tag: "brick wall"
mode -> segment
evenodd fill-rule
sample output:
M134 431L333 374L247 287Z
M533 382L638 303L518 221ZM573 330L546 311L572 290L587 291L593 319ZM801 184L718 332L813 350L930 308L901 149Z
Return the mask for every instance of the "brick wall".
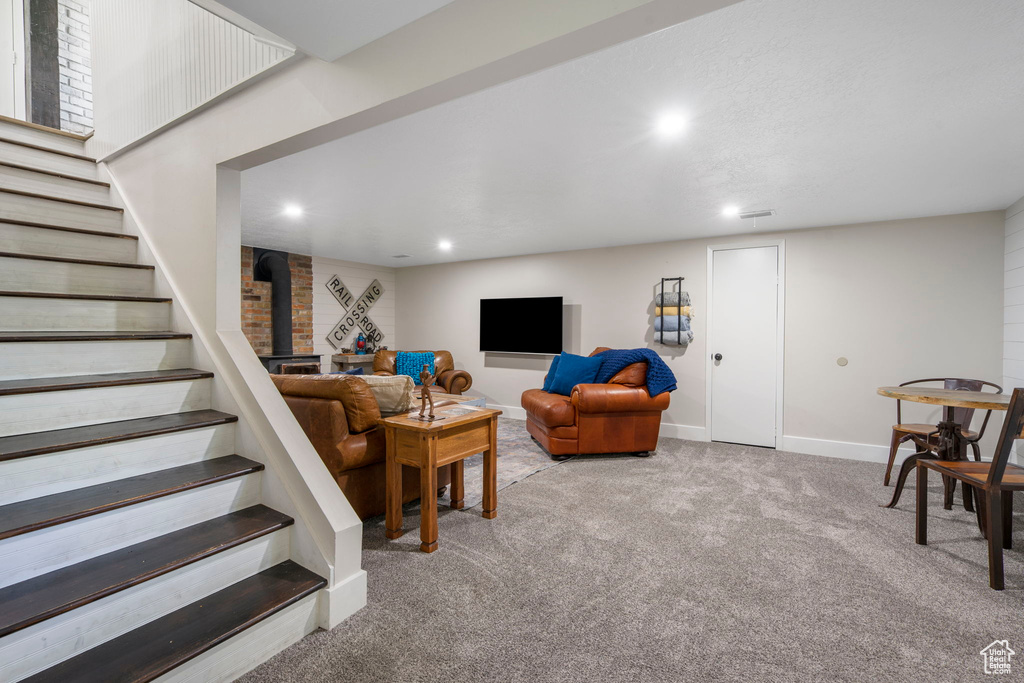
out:
M61 130L78 133L88 133L93 127L92 85L90 51L89 0L58 0L58 28L60 96L60 118Z
M241 250L241 316L242 330L257 355L268 355L272 353L271 283L253 281L253 247L243 246ZM290 253L288 257L292 280L292 308L293 354L313 354L312 324L313 282L311 257Z

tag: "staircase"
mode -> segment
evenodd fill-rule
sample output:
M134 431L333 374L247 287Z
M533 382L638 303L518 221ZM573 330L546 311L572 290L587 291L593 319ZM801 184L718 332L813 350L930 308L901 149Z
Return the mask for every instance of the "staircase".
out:
M154 296L154 267L136 263L137 237L122 233L123 211L113 205L96 163L83 155L83 139L0 120L0 681L230 681L317 627L317 596L326 581L289 559L292 518L261 504L261 464L234 453L235 416L211 409L211 373L192 368L191 336L170 331L171 299Z

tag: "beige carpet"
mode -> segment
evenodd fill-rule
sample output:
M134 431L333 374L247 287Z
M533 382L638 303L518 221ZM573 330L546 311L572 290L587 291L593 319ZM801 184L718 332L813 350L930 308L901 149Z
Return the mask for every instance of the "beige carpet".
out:
M419 553L416 508L407 511L405 537L388 543L380 518L365 524L363 565L369 574L369 605L333 631L314 633L242 679L249 682L562 681L985 681L980 650L995 639L1008 639L1020 659L1010 680L1024 678L1024 535L1015 533L1016 549L1006 552L1007 590L1000 593L987 588L986 553L974 520L961 509L944 512L937 480L934 488L929 547L913 543L913 488L908 489L898 510L880 509L892 490L881 487L882 465L727 445L663 439L654 457L580 457L538 473L500 492L497 520L446 510L440 512L440 550L432 555ZM1024 525L1018 499L1017 527Z

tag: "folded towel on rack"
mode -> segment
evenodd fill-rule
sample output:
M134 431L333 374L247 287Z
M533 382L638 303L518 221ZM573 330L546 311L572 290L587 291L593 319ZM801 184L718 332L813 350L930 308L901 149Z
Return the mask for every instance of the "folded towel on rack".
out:
M686 316L666 316L664 317L655 317L654 322L654 327L655 331L675 332L676 330L687 331L691 331L690 319Z
M693 334L690 328L689 318L685 316L680 317L667 317L663 318L659 317L655 318L655 326L654 341L657 343L674 344L689 344L693 339Z
M693 306L685 306L681 307L675 306L670 306L664 307L660 306L656 306L655 311L655 316L675 316L680 315L692 318L695 317L693 311Z
M655 304L658 306L687 306L691 305L690 296L688 292L668 292L663 295L659 293L655 298Z

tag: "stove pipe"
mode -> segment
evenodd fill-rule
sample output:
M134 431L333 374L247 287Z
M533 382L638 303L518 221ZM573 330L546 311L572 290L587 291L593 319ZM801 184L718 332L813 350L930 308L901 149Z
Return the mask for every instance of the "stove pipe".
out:
M272 355L283 356L291 355L293 351L292 340L292 314L291 275L286 252L253 248L253 277L255 281L271 281Z

